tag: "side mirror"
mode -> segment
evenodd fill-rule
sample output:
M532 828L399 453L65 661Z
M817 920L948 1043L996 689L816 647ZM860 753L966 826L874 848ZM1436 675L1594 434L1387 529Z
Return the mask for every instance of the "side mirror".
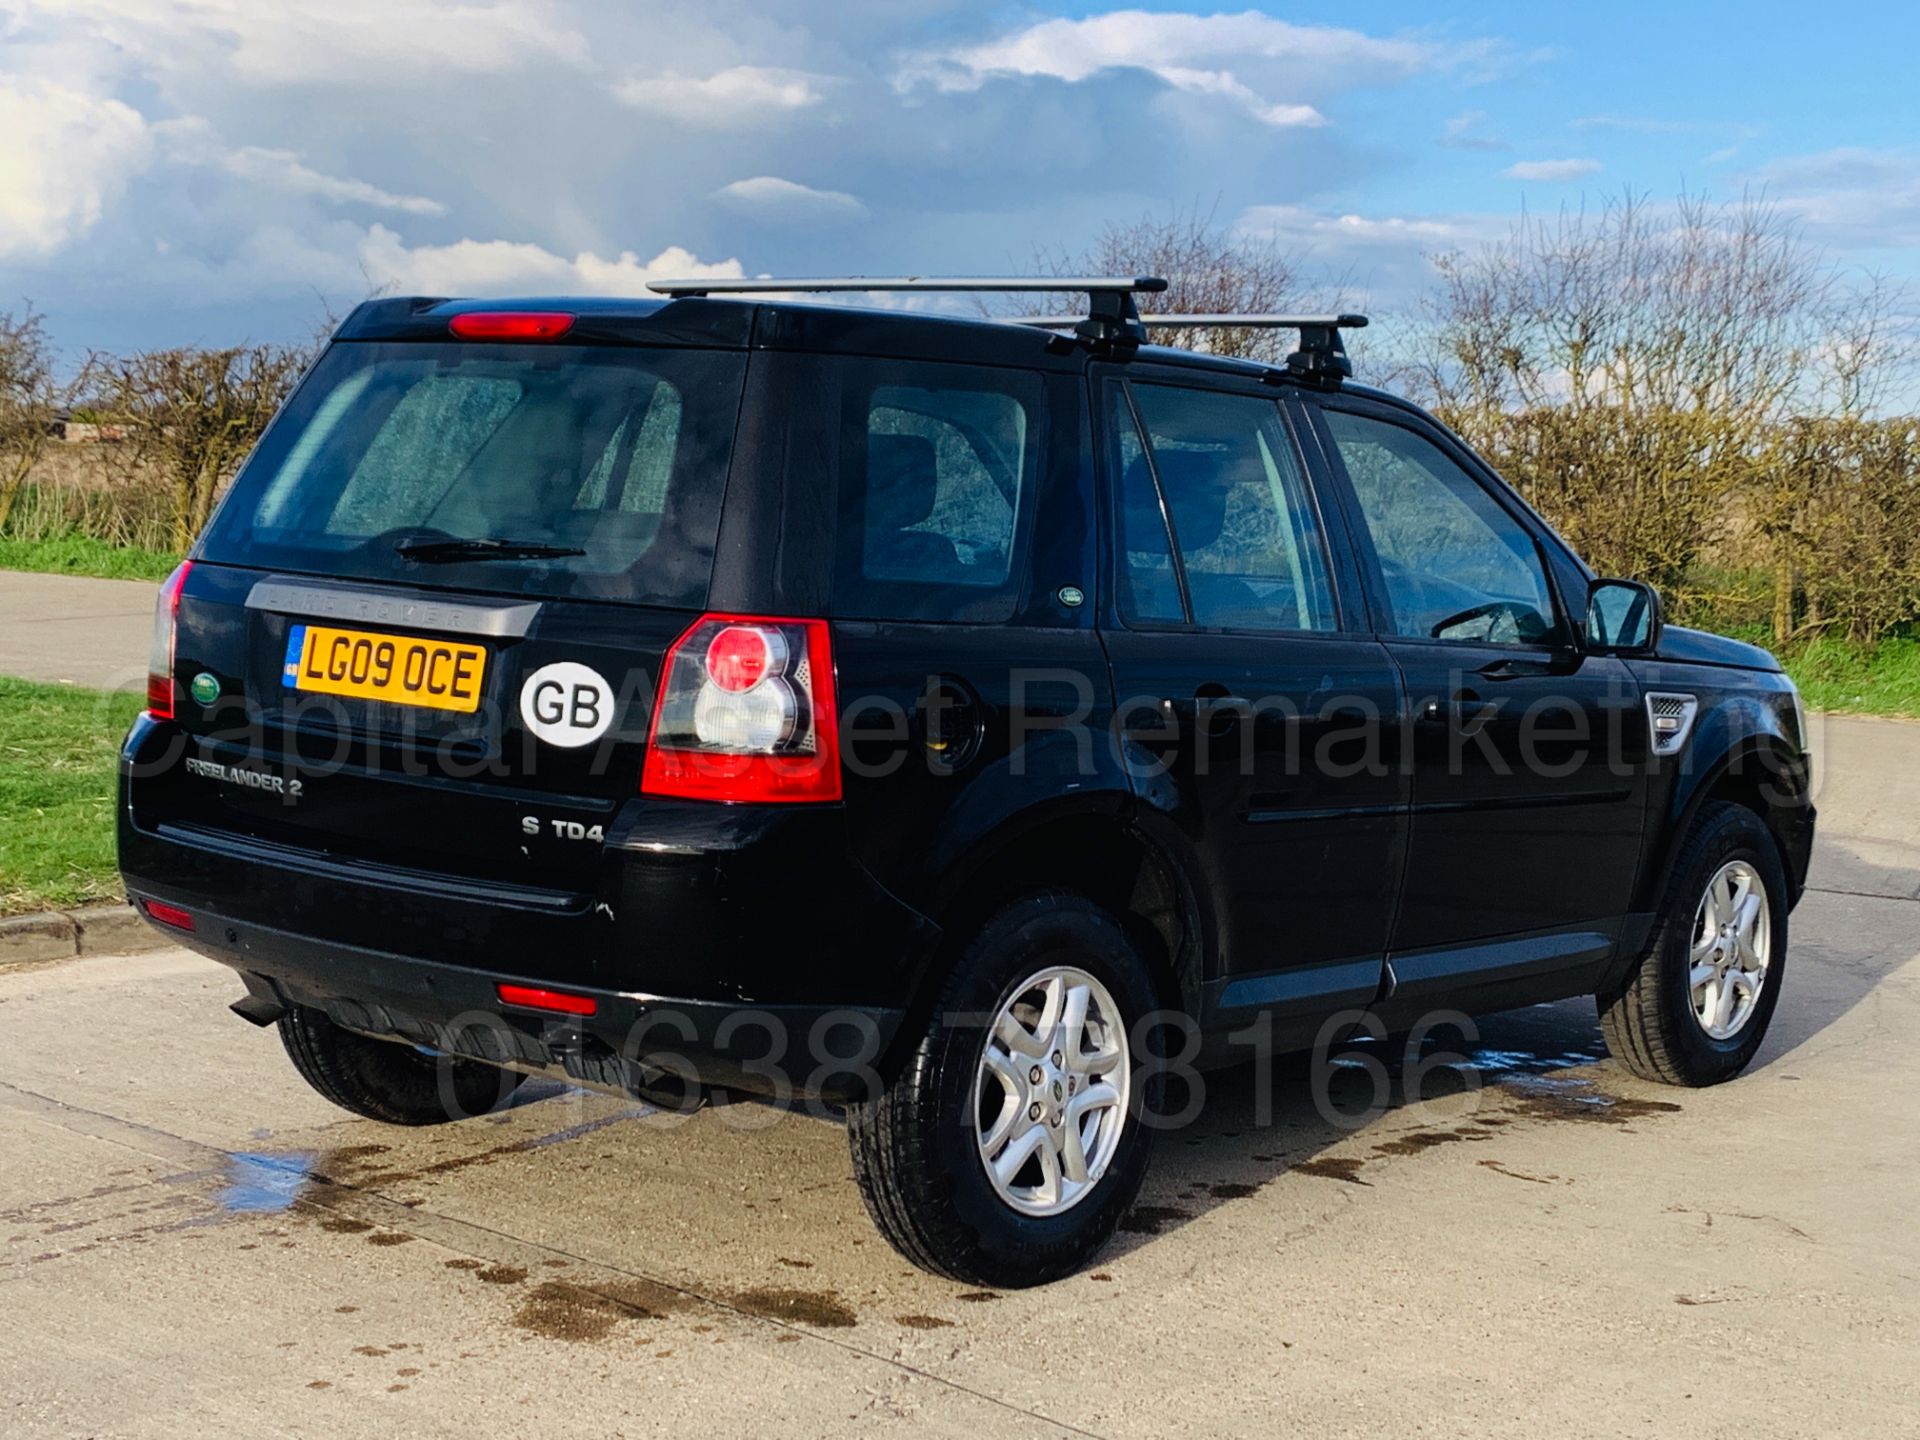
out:
M1639 653L1650 651L1658 644L1662 622L1661 606L1658 594L1652 587L1641 582L1621 579L1599 579L1590 584L1586 623L1586 636L1589 647L1597 650Z

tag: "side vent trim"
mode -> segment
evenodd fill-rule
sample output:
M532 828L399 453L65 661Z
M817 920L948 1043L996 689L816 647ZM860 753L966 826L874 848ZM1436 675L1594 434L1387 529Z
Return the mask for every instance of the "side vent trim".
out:
M1692 730L1699 708L1698 697L1688 693L1649 691L1645 696L1653 754L1662 757L1672 756L1682 749Z

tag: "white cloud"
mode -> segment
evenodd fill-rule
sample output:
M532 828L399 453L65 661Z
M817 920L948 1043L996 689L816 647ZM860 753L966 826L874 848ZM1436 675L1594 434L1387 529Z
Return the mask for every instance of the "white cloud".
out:
M397 293L483 296L519 293L648 296L647 282L667 278L738 278L744 273L737 259L704 263L683 247L670 246L645 262L631 251L612 259L584 251L569 259L533 243L466 239L443 245L409 246L401 236L378 223L369 229L356 254L368 287Z
M845 192L817 189L775 176L758 176L732 182L713 192L713 198L735 209L761 218L797 221L817 221L854 218L866 214L866 208L858 198Z
M446 206L430 198L391 192L366 181L330 175L308 166L301 155L291 150L257 146L225 147L209 123L199 117L183 117L154 124L153 131L161 140L170 159L180 163L218 168L246 182L256 194L263 187L336 204L354 204L415 215L436 216L446 213Z
M237 78L259 84L386 84L396 76L430 71L481 74L514 72L536 59L551 58L584 67L592 58L582 35L557 20L555 7L546 0L324 0L320 3L294 3L290 0L10 0L9 9L24 22L47 21L86 28L95 42L114 51L135 54L163 68L216 63Z
M673 73L632 77L615 86L614 95L623 103L679 123L715 128L747 128L819 105L834 82L831 77L798 70L739 65L702 78Z
M1501 151L1510 148L1505 140L1485 133L1482 128L1487 118L1484 110L1467 110L1448 119L1436 143L1447 148L1475 151Z
M1516 162L1502 172L1506 177L1522 181L1545 182L1563 182L1578 179L1598 172L1602 167L1600 162L1594 159L1571 158Z
M897 80L902 89L928 83L942 90L976 90L998 76L1045 77L1073 84L1110 72L1131 70L1149 73L1176 90L1228 99L1263 123L1274 126L1318 125L1325 117L1304 98L1344 84L1397 79L1435 69L1495 63L1499 48L1486 40L1451 43L1423 39L1371 36L1346 28L1298 25L1257 13L1200 15L1123 10L1084 18L1043 20L988 43L911 56ZM1282 99L1272 97L1275 89L1293 92Z
M418 215L444 215L446 206L430 198L396 194L360 180L330 176L307 167L295 152L246 145L229 153L221 162L229 172L255 183L273 185L290 192L333 202L352 203Z
M49 255L93 227L133 174L147 163L153 148L152 134L141 115L125 103L63 86L0 75L0 253L0 257Z
M1775 160L1750 172L1742 178L1803 223L1821 240L1872 249L1920 246L1920 147L1843 147Z

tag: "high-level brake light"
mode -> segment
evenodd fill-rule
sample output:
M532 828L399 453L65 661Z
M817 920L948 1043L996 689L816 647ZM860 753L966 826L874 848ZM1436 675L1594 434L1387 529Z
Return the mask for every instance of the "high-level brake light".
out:
M556 340L572 329L576 316L563 312L502 311L477 311L456 314L449 321L450 333L459 338L469 340L534 341Z

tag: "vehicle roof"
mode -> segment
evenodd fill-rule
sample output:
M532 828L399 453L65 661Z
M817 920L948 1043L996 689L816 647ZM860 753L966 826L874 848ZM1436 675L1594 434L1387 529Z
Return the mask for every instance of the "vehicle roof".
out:
M972 363L1015 364L1050 369L1078 369L1089 353L1058 333L984 316L762 298L675 298L536 296L486 299L415 296L379 298L359 305L338 328L334 339L346 341L444 339L451 316L478 311L560 311L577 317L567 343L685 345L726 348L815 349ZM1302 384L1288 371L1270 363L1145 343L1133 353L1137 361ZM1387 393L1346 381L1343 390L1394 401Z

